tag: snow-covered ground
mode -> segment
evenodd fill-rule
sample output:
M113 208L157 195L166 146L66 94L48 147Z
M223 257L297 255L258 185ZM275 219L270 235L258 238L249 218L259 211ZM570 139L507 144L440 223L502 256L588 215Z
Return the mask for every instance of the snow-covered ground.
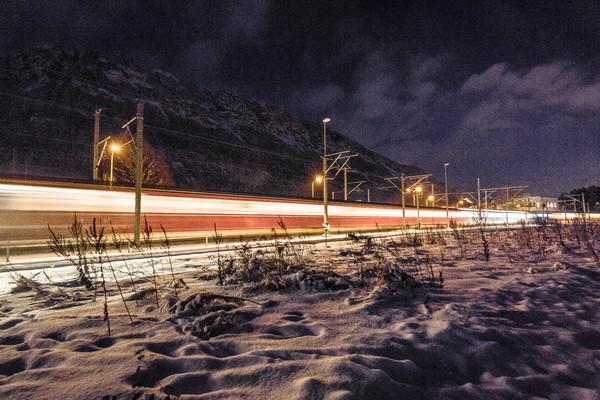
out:
M490 261L485 260L483 243L477 230L457 238L450 233L425 235L417 247L409 235L316 245L295 245L258 251L240 249L223 259L225 285L218 285L215 257L193 256L172 259L180 286L175 297L168 259L156 260L157 284L162 287L158 297L152 290L153 278L135 278L135 291L129 278L120 279L132 323L114 282L108 283L107 304L111 334L104 316L104 291L97 285L97 295L74 284L49 285L41 274L35 278L40 287L0 296L0 399L236 399L600 399L600 271L583 237L563 229L565 247L553 228L486 232L490 247ZM140 265L114 261L111 267L122 271L129 267L135 277ZM589 242L598 249L594 231ZM111 275L108 264L104 273Z

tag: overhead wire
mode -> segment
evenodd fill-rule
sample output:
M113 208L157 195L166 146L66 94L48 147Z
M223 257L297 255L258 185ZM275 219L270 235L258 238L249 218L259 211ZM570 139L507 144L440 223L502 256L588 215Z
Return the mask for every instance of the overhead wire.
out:
M178 136L213 143L228 148L245 150L266 155L311 165L316 169L320 168L320 161L318 162L313 159L308 159L283 153L268 150L247 144L221 140L178 130L150 124L145 121L144 128L153 131L162 132L164 135L174 137ZM8 92L0 90L0 95L12 98L24 102L28 102L53 108L59 110L77 114L81 118L88 117L93 120L94 113L89 111L63 104L39 99ZM13 132L12 134L22 136L31 137L63 143L68 143L80 146L93 147L93 144L70 140L24 133ZM102 113L102 119L115 122L120 126L123 122L123 118L106 113ZM384 180L386 177L378 175L369 174L370 177ZM203 154L188 149L178 151L190 152L197 154ZM275 174L274 170L269 173Z

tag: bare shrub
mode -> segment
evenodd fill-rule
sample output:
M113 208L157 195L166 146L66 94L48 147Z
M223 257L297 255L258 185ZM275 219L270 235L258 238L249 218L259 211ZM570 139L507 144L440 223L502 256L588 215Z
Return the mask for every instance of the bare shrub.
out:
M464 228L458 224L453 220L450 221L450 226L453 238L454 238L458 245L460 250L461 258L466 258L467 252L467 247L469 239L465 232Z
M170 286L174 288L173 289L175 297L178 297L176 279L174 273L170 250L171 248L171 244L165 229L162 224L160 226L163 233L161 240L161 247L165 249L167 254L167 258L169 263L172 281Z
M577 236L582 244L582 246L586 251L591 260L599 263L600 259L593 245L592 238L588 229L588 225L584 216L580 217L579 216L573 220L573 226L575 230Z
M153 239L152 235L153 229L148 224L146 216L144 216L144 228L142 234L143 241L148 251L144 254L148 254L148 260L152 270L152 283L154 288L155 300L157 310L159 307L159 290L158 277L156 267L156 265L153 254Z
M88 242L83 232L83 225L81 221L77 219L77 215L75 213L73 222L68 229L71 237L67 239L66 237L53 231L49 224L48 227L51 237L47 244L55 254L66 259L74 265L77 271L78 277L78 282L83 285L89 290L94 288L92 269L88 262L87 254L88 252Z
M213 237L217 250L217 270L219 285L223 285L224 278L224 274L223 270L225 264L221 256L221 246L223 242L223 235L217 231L216 223L213 224L214 230Z
M489 244L487 236L487 227L486 229L487 221L487 216L483 213L481 209L479 209L477 214L473 215L473 223L477 228L481 241L483 247L483 251L486 262L490 262L490 251Z

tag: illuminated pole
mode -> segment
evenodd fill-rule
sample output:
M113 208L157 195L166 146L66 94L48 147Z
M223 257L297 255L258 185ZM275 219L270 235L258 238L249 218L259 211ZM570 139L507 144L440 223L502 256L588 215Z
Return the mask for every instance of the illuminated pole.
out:
M347 187L347 168L344 168L344 200L347 201L347 194L348 196Z
M328 216L328 209L327 202L328 198L327 189L327 161L326 132L326 126L327 122L330 122L330 118L324 118L323 121L323 140L324 144L323 167L323 172L322 176L323 182L323 192L324 214L324 221L323 226L325 235L329 229Z
M480 178L477 178L477 185L478 203L478 210L481 210L481 206L480 191Z
M419 196L421 192L422 188L420 186L415 189L416 192L415 195L417 211L418 229L422 228L421 227L420 211L419 204Z
M430 200L433 200L431 205L432 207L435 206L435 196L434 187L434 183L431 183L431 195Z
M119 146L117 145L112 145L111 148L111 155L110 174L110 184L111 188L113 184L113 166L114 152L119 150Z
M506 190L506 207L505 205L506 211L506 223L508 226L509 220L508 215L509 215L508 211L509 199L509 188L507 185Z
M447 223L447 227L451 226L450 225L449 215L448 196L447 176L447 166L451 165L449 163L445 163L444 165L445 179L445 195L446 207Z
M100 108L96 108L94 116L95 116L94 129L94 139L93 162L93 180L95 183L98 179L98 172L99 154L98 150L99 140L99 118L101 110Z
M403 172L401 175L401 184L402 204L402 215L403 227L406 227L405 213L406 209L405 204L405 177Z
M315 181L316 183L320 183L322 182L322 178L319 176L314 180L312 182L311 186L311 190L312 196L310 197L314 198L315 192L314 187L315 189Z
M143 150L143 103L139 102L137 106L137 113L136 117L137 119L136 142L136 156L135 201L134 233L134 242L136 246L140 247L140 236L141 214L141 196L142 180Z
M433 207L435 206L435 199L434 195L429 195L426 201L426 202L428 206ZM429 205L429 203L431 200L431 205Z

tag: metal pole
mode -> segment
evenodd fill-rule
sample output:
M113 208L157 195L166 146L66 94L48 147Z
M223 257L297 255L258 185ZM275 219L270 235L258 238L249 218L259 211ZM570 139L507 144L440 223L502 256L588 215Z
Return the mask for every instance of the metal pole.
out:
M344 200L347 201L347 168L344 168Z
M98 161L99 155L98 149L99 137L99 118L101 110L100 108L95 109L94 135L94 139L93 160L93 180L96 181L98 180L98 167L99 159Z
M419 205L419 201L418 199L419 197L417 193L414 198L416 199L417 215L418 229L422 228L421 227L420 210Z
M447 222L447 226L448 228L450 224L449 219L449 211L448 200L449 202L448 195L447 176L447 166L451 165L449 163L445 163L444 165L445 179L445 196L446 208Z
M581 193L582 197L582 204L583 218L583 222L585 225L586 215L586 206L584 194L583 192Z
M326 157L327 159L326 135L326 123L330 121L330 118L324 118L323 121L323 141L324 145L323 166L323 192L324 214L324 221L323 226L324 232L326 235L329 227L328 218L328 211L327 202L328 198L327 185L327 162Z
M311 198L314 198L314 187L315 181L313 180L311 184Z
M405 178L404 173L402 173L401 178L401 184L402 204L402 217L403 227L406 227L405 213L406 209L405 204Z
M136 145L136 172L135 205L134 232L134 242L136 246L140 247L141 207L141 198L143 162L143 103L139 102L137 106L137 116Z
M478 209L481 210L480 190L480 178L477 178L477 185L478 203Z
M114 153L114 149L111 149L111 157L110 174L110 185L112 188L113 182L113 165Z
M508 226L508 220L509 222L508 216L508 212L509 194L509 188L507 185L506 190L506 203L505 207L506 211L506 223Z
M370 202L370 190L368 187L367 192L367 202Z

